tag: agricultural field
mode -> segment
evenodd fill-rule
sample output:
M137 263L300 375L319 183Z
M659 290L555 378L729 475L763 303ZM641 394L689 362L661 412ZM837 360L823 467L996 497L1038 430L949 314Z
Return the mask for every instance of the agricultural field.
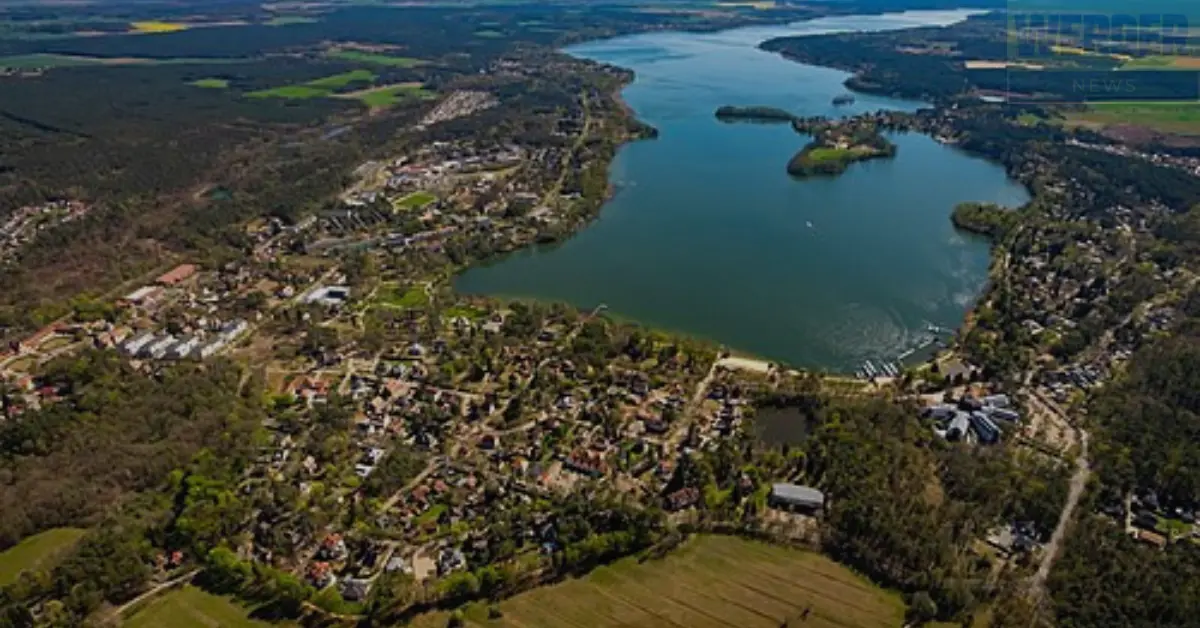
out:
M125 628L210 628L214 627L229 628L262 628L284 626L285 624L263 622L249 618L250 611L225 597L214 595L194 587L185 586L152 599L140 608L121 625Z
M407 68L416 67L425 64L423 60L415 58L388 55L357 50L338 50L329 52L326 56L346 61L376 64L386 66Z
M437 200L436 196L428 192L419 191L408 195L394 203L394 208L398 210L405 209L421 208Z
M1123 64L1120 69L1127 70L1151 70L1155 69L1170 70L1200 70L1200 57L1175 55L1152 55L1131 59Z
M358 100L371 109L378 109L390 107L405 101L430 99L436 96L435 92L424 89L420 83L402 83L400 84L380 86L357 91L339 94L339 97Z
M496 626L531 628L587 627L776 628L786 622L811 628L839 626L844 628L895 627L903 625L905 608L900 596L878 588L843 567L818 554L731 537L700 536L666 558L640 564L632 558L596 570L583 578L531 591L498 604L504 617L489 621L486 605L476 604L463 609L467 625L480 628ZM442 612L420 616L411 625L417 628L442 628L448 624L450 613ZM799 618L808 609L808 619Z
M373 82L378 76L367 70L361 69L317 79L302 84L277 87L248 93L247 96L254 98L270 98L303 99L333 96L336 90L358 82Z
M42 68L63 67L95 64L101 61L80 57L43 53L9 56L0 57L0 69L14 69L18 70Z
M1159 101L1155 102L1119 102L1091 103L1086 111L1074 112L1067 115L1068 121L1072 123L1099 126L1124 125L1142 127L1159 132L1186 135L1200 135L1200 102L1186 101Z
M197 87L215 89L224 89L229 86L229 82L227 79L213 78L206 78L193 81L190 84Z
M138 21L131 23L131 31L137 33L166 33L182 31L188 28L186 24L170 22L156 21Z
M0 586L5 586L16 581L23 570L47 569L53 566L59 557L82 537L85 531L81 529L69 528L54 528L25 539L18 544L0 553Z
M305 84L312 87L333 90L345 87L355 83L369 83L373 81L377 78L376 74L368 70L361 69L351 71L322 78L311 81Z

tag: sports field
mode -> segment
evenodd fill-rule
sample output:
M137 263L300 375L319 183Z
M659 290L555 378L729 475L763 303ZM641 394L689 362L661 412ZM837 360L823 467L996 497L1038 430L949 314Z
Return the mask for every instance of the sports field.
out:
M54 566L56 561L84 535L84 530L72 528L56 528L28 537L16 545L0 553L0 586L4 586L16 581L22 571L37 569L47 570Z
M641 563L629 559L596 570L584 578L528 592L499 604L503 618L487 620L487 605L475 604L463 610L468 625L479 627L503 626L525 628L604 628L608 627L649 628L777 628L788 620L790 626L860 628L902 626L905 607L898 595L882 590L821 555L725 536L700 536L662 560ZM442 628L448 624L449 613L441 612L418 617L412 625L418 628ZM807 608L808 617L800 621Z
M211 594L191 586L185 586L156 597L139 609L121 625L125 628L266 628L273 626L286 626L287 624L270 623L254 620L249 617L249 610L224 597Z
M437 200L436 196L428 192L420 191L408 195L398 200L393 203L394 208L398 210L403 209L421 208Z

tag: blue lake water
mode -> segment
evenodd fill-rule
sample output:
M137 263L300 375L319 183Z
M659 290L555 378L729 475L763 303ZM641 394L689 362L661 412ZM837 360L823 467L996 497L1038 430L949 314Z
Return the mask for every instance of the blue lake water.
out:
M646 324L712 339L734 349L797 366L850 372L864 359L892 358L920 340L929 324L955 328L985 284L989 259L987 243L954 230L948 216L959 201L984 201L1016 206L1028 200L1026 190L1008 179L1001 168L919 135L896 135L897 158L856 164L838 179L795 180L786 174L786 161L808 141L785 125L727 124L715 120L714 109L725 104L778 106L801 115L839 116L861 111L915 109L922 104L858 94L856 104L835 108L830 100L845 92L843 72L791 62L755 47L770 37L854 30L878 30L957 22L966 16L958 12L915 12L896 15L830 18L788 26L744 28L709 34L660 32L586 43L567 49L571 54L632 69L638 77L622 94L639 118L658 128L660 137L624 146L609 173L618 191L594 223L559 247L521 252L462 274L455 285L460 292L566 301L585 308L604 303L615 313Z

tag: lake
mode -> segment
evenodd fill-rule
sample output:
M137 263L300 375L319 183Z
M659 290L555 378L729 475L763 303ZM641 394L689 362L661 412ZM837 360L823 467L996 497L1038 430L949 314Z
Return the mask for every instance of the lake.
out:
M929 325L956 328L985 284L989 260L987 243L953 229L948 216L959 201L983 201L1015 206L1027 201L1027 191L1006 177L1003 169L920 135L896 135L897 158L855 164L841 178L798 181L786 175L786 162L808 141L785 125L725 124L713 117L716 107L727 104L776 106L797 114L838 116L873 110L913 110L923 104L858 94L855 104L835 108L831 99L845 92L843 72L791 62L755 47L771 37L853 30L881 30L960 21L966 12L916 12L894 15L828 18L789 26L744 28L705 34L662 32L591 42L569 48L570 54L632 69L637 77L622 93L639 118L658 128L660 137L623 146L609 173L617 192L594 223L563 244L548 249L523 251L462 274L455 283L459 292L563 301L585 308L605 303L613 313L645 324L714 340L735 350L802 367L852 372L864 359L892 358L923 340Z

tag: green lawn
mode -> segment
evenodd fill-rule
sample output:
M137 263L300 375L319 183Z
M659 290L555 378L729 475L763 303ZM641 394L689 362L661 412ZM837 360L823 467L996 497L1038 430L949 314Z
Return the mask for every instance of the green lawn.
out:
M503 618L488 621L486 604L473 604L464 609L468 627L556 628L566 626L597 628L656 628L667 626L694 628L776 628L784 624L809 628L895 628L904 624L905 606L899 595L880 589L847 569L818 554L731 537L701 535L664 559L639 563L632 558L596 570L585 577L534 590L499 603ZM439 612L419 616L410 625L416 628L442 628L448 624L449 613ZM807 608L810 612L806 620L798 618Z
M216 89L224 89L229 86L229 82L227 79L213 78L206 78L193 81L190 84L197 87Z
M417 58L394 56L355 50L338 50L329 52L327 56L347 61L369 63L387 66L409 68L425 64L426 62Z
M50 569L59 558L83 536L86 530L71 528L56 528L29 537L0 554L0 586L4 586L16 581L23 570Z
M414 524L419 526L428 523L436 522L441 515L448 508L443 504L436 504L415 518Z
M251 611L225 597L214 595L192 586L184 586L153 599L139 609L121 625L126 628L266 628L285 625L258 621L248 617Z
M437 200L436 196L430 193L422 191L418 191L408 195L403 198L396 201L393 205L395 209L420 209Z
M380 287L376 297L381 304L392 307L408 309L419 308L428 305L430 298L423 286L412 286L403 292L399 292L399 285L392 283L386 283Z

